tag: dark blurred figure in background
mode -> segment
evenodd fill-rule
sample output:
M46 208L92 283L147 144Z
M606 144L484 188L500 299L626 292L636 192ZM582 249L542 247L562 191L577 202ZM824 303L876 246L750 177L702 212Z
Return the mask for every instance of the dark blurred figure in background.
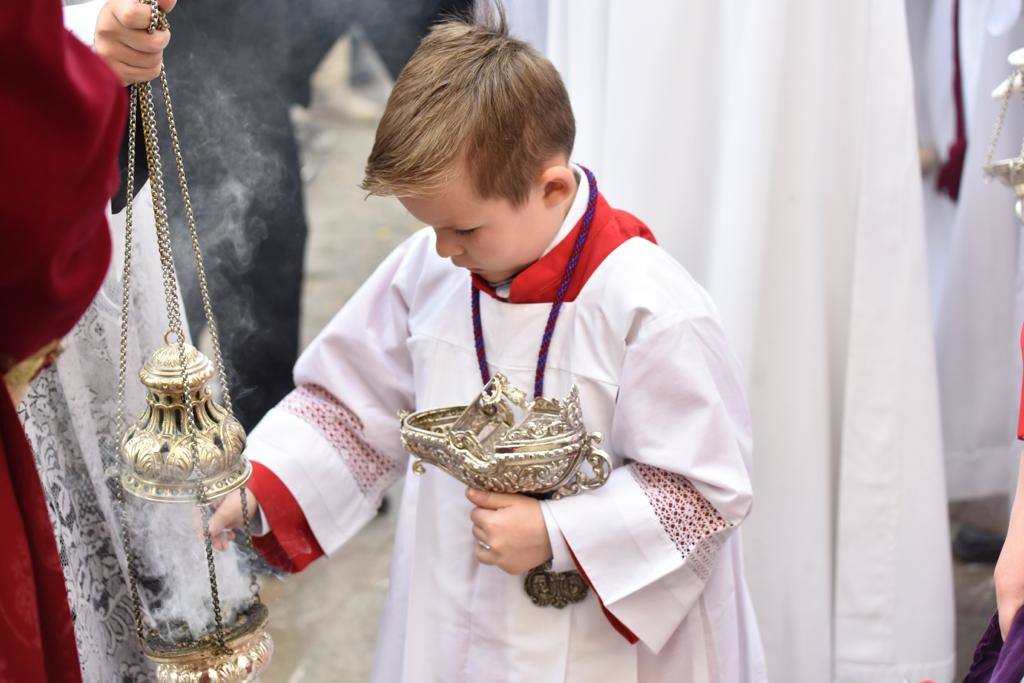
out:
M298 149L289 114L291 103L309 104L310 76L330 48L357 23L395 78L430 26L443 15L471 10L472 0L271 0L258 6L219 0L182 3L173 16L174 39L168 47L166 61L187 172L217 318L223 322L220 332L237 415L247 430L292 388L291 370L299 350L300 300L307 226L304 211ZM184 291L193 338L199 339L203 316L198 289ZM191 268L191 255L184 231L177 229L179 265ZM183 206L172 195L169 200L173 226L183 224ZM162 153L171 160L169 147ZM196 282L186 275L184 283Z
M297 11L296 4L273 0L258 6L221 0L182 3L172 18L172 41L165 59L195 214L210 283L214 313L221 322L220 334L237 416L248 430L291 386L290 369L298 350L299 305L307 228L304 213L297 146L289 118L289 13ZM179 268L193 269L186 230L175 229L184 224L184 211L177 193L167 192ZM190 273L178 281L191 286L183 292L193 339L199 339L204 317L195 278ZM167 139L162 156L172 159Z
M472 10L473 0L307 0L307 12L292 12L292 35L308 37L292 44L293 98L296 103L308 106L310 99L310 76L339 37L349 32L353 24L359 25L365 38L372 44L392 79L396 78L432 24L446 16L463 15Z

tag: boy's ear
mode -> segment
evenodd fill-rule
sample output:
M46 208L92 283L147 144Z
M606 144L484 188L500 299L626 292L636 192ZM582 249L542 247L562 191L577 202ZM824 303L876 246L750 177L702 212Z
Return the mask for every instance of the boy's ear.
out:
M575 192L577 183L573 170L567 165L560 164L547 167L541 174L539 181L541 187L544 204L549 208L557 206L573 196Z

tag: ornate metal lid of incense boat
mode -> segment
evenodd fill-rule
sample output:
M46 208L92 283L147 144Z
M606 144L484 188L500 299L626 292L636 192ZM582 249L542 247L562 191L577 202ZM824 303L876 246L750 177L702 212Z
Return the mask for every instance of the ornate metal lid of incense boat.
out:
M557 498L600 487L607 481L611 468L609 456L595 447L603 440L599 433L585 431L578 388L573 386L565 401L541 398L528 402L523 391L510 385L506 377L498 372L469 406L458 406L401 414L401 436L404 447L414 456L413 471L422 475L425 463L435 465L467 485L495 492L546 495Z
M126 491L141 498L161 502L195 502L199 482L204 483L207 498L214 498L242 487L251 475L251 465L242 455L246 435L239 422L213 399L209 381L214 376L214 366L206 356L186 343L184 383L179 347L169 343L154 352L140 371L140 379L147 388L147 407L126 432L121 445L121 481ZM189 420L184 388L187 383L193 421ZM193 424L195 429L196 452L194 457L190 434Z

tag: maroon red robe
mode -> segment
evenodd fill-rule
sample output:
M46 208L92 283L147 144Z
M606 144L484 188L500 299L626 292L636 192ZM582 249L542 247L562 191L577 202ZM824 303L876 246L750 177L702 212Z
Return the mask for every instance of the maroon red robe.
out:
M63 28L60 0L13 0L0 3L0 274L0 368L5 372L70 331L97 292L109 265L111 245L104 207L117 186L117 155L127 112L124 88L103 62ZM0 393L0 529L5 553L0 564L0 681L78 681L81 676L63 574L34 460L6 387Z

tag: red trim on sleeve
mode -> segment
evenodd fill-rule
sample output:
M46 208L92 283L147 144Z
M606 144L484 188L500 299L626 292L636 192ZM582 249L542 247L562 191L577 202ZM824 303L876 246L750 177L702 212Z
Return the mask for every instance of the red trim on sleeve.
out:
M283 571L292 573L299 572L324 554L310 527L300 506L284 483L267 467L258 462L252 462L253 470L248 486L259 502L263 514L271 526L271 533L261 537L253 537L253 545L269 564Z
M591 589L598 598L602 611L613 628L631 644L635 644L640 640L628 627L606 608L603 601L567 542L567 546L571 557L578 571Z

